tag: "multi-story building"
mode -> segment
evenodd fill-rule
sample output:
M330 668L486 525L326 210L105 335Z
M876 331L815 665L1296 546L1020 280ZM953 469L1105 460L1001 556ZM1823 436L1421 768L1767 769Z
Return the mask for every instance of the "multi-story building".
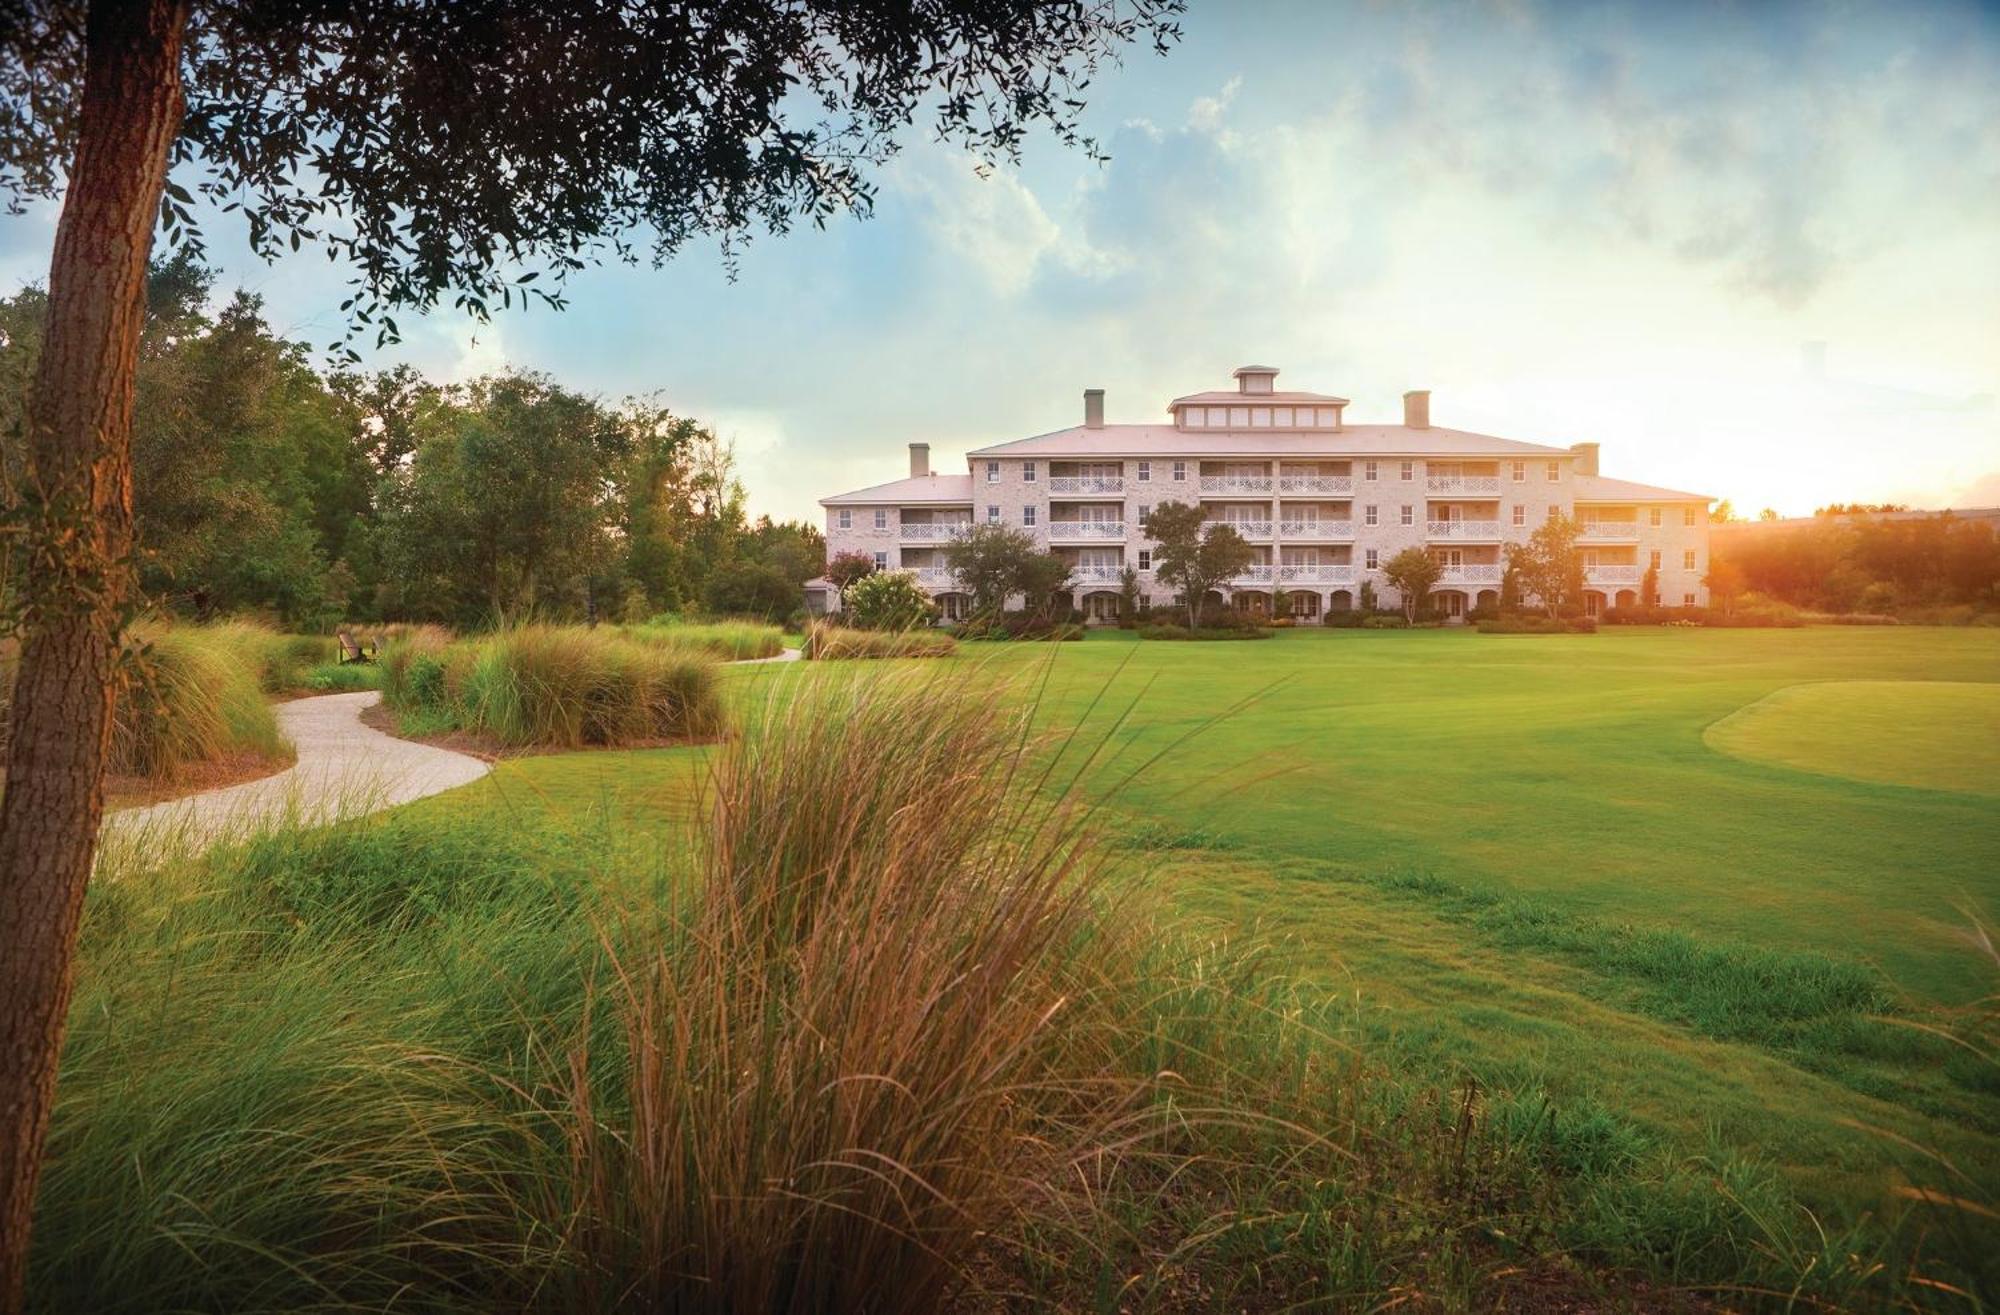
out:
M1210 520L1231 525L1253 546L1257 560L1227 586L1225 600L1252 611L1268 610L1275 592L1291 612L1304 618L1356 606L1365 581L1385 607L1398 601L1380 567L1405 547L1422 546L1444 567L1432 601L1448 618L1497 599L1506 547L1561 513L1581 521L1589 610L1636 602L1647 567L1656 568L1660 599L1665 604L1706 604L1709 497L1600 476L1597 442L1552 447L1431 425L1427 391L1405 393L1402 424L1349 424L1344 397L1276 389L1276 368L1252 365L1235 370L1235 389L1193 393L1170 401L1166 424L1106 424L1102 390L1086 390L1082 425L970 451L965 474L933 473L926 443L911 443L909 477L826 499L828 553L869 553L879 568L909 570L949 616L962 615L968 601L945 563L948 544L974 524L1001 524L1025 531L1072 563L1071 600L1092 619L1115 618L1122 571L1133 568L1146 606L1166 606L1174 594L1156 578L1146 524L1152 506L1198 502ZM818 580L807 588L813 607L838 608L837 593Z

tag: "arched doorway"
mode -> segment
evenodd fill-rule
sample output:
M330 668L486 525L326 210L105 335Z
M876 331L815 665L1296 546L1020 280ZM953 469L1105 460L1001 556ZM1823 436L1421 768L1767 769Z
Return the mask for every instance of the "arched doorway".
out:
M1434 591L1431 597L1431 607L1448 622L1462 621L1467 610L1467 597L1462 591L1454 590Z
M944 592L935 596L934 601L938 607L941 619L948 622L964 621L970 613L970 599L968 595L956 592Z
M1076 605L1074 594L1068 589L1054 591L1051 600L1051 615L1058 621L1065 621L1075 609ZM1034 610L1031 603L1029 610Z
M1269 594L1258 590L1237 590L1232 601L1236 609L1248 615L1261 617L1268 616L1271 611Z
M1344 612L1353 610L1354 602L1352 594L1346 590L1336 590L1330 596L1328 602L1329 610L1335 612Z
M1498 592L1490 589L1479 591L1476 597L1475 606L1480 609L1496 609L1498 605Z
M1121 598L1118 593L1107 591L1094 591L1084 595L1082 608L1087 624L1115 624L1121 619Z
M1586 590L1583 596L1585 615L1594 618L1600 615L1604 609L1605 601L1605 596L1602 591L1592 590Z
M1212 618L1216 613L1229 609L1230 601L1220 591L1210 590L1204 594L1202 604L1202 611L1204 619Z
M1287 612L1296 619L1313 619L1319 617L1321 610L1321 600L1319 594L1313 591L1288 591L1287 596Z
M1615 605L1621 609L1634 607L1636 603L1636 594L1631 589L1617 591Z

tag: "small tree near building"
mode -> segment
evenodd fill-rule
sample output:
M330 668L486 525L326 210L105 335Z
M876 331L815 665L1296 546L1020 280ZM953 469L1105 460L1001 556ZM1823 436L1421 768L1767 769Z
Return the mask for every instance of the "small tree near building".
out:
M1509 544L1507 551L1508 566L1517 573L1523 595L1534 598L1550 617L1557 617L1581 608L1584 578L1583 555L1576 542L1581 532L1581 524L1568 516L1559 515L1535 530L1526 544Z
M1643 607L1654 608L1659 605L1659 583L1658 568L1649 565L1642 576L1640 588L1640 602Z
M851 585L876 571L874 561L867 553L848 551L837 554L826 564L825 577L844 595Z
M1137 571L1128 566L1120 574L1120 625L1130 626L1136 622L1139 611L1141 595Z
M907 630L930 622L934 614L931 601L908 571L886 571L871 574L855 582L845 594L845 604L854 623L864 628L878 630Z
M1029 553L1021 564L1013 586L1023 595L1026 610L1038 621L1048 621L1051 615L1055 594L1069 583L1071 568L1067 561L1054 552Z
M1442 573L1442 564L1423 548L1409 547L1395 554L1383 566L1385 579L1401 593L1405 620L1415 621L1418 609L1428 597Z
M986 524L976 526L946 548L947 563L971 597L974 614L991 616L1003 610L1008 595L1021 590L1032 560L1044 555L1030 534L998 525Z
M1147 531L1157 544L1153 558L1157 577L1180 591L1188 603L1190 628L1200 628L1207 592L1242 572L1254 561L1254 551L1236 530L1226 525L1203 526L1203 511L1199 505L1168 502L1154 507L1148 519Z
M1712 601L1726 613L1732 609L1736 598L1744 591L1745 583L1744 571L1734 562L1727 559L1712 559L1710 569L1702 580L1710 593Z
M1361 583L1358 595L1358 609L1365 614L1372 614L1378 609L1378 597L1373 581L1365 579Z

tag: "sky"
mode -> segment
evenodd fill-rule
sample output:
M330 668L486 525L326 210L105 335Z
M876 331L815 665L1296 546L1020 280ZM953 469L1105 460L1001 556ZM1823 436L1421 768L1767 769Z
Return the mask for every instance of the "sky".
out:
M1969 506L2000 503L2000 5L1953 3L1420 4L1191 0L1181 41L1164 59L1136 49L1092 86L1084 122L1111 157L1102 164L1034 138L1021 168L983 175L972 159L917 135L882 173L874 216L750 242L731 281L712 245L692 244L666 268L609 266L572 280L569 310L504 314L481 326L452 313L400 318L406 342L369 356L456 380L507 367L540 370L609 400L650 394L733 440L752 512L817 517L817 498L902 476L909 441L929 441L937 468L960 471L965 450L1080 423L1082 389L1104 387L1111 422L1160 422L1170 396L1230 384L1230 370L1251 360L1281 367L1280 385L1347 396L1351 422L1396 421L1405 389L1430 388L1433 423L1552 445L1599 441L1605 473L1801 515L1834 500ZM222 287L257 291L275 328L320 344L337 333L345 273L310 251L268 265L251 257L225 218L207 221ZM55 220L50 206L0 222L0 288L42 279Z

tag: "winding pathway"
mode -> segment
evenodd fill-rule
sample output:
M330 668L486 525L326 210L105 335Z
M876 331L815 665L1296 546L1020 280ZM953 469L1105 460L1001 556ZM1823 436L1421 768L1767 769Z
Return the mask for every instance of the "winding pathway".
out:
M280 729L298 752L294 766L274 776L109 815L103 828L106 837L155 834L183 839L214 840L281 819L321 825L429 796L475 781L489 772L489 763L468 755L394 737L362 724L360 713L381 698L377 690L307 697L275 706Z

